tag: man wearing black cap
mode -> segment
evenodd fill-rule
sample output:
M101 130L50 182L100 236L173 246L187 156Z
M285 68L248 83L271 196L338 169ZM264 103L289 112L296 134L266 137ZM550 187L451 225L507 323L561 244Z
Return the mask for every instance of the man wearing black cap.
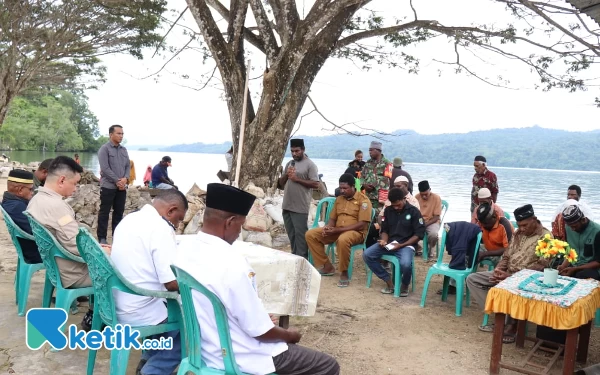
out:
M24 170L14 169L9 172L7 184L7 191L3 194L2 207L18 227L27 233L32 234L30 224L27 218L23 213L27 208L29 202L33 195L33 190L34 182L32 173ZM23 254L25 262L31 264L42 262L37 245L34 241L21 238L18 238Z
M497 202L497 197L499 190L496 174L487 169L487 162L485 157L479 155L475 157L474 164L475 173L472 180L471 203L470 211L472 214L475 208L479 203L478 194L479 189L486 187L490 190L493 203Z
M467 277L467 284L472 296L482 310L484 309L487 296L489 289L513 274L524 269L529 269L541 271L548 266L548 261L535 255L535 249L538 240L543 239L546 234L551 236L551 232L542 225L535 215L533 208L530 204L517 208L513 213L518 225L518 230L514 233L507 249L503 254L501 260L493 271L489 271L474 273ZM515 341L516 325L512 322L507 325L503 339L503 343L511 343ZM478 327L480 330L488 332L494 331L491 325Z
M436 249L436 245L438 241L440 226L440 222L442 207L442 201L440 196L432 192L428 180L420 181L418 185L419 192L415 197L419 203L419 208L425 222L428 240L428 261L435 261L437 258Z
M566 241L577 253L577 261L571 265L566 259L558 268L560 275L569 276L582 279L592 278L600 281L600 225L588 219L581 210L578 205L572 205L565 208L562 215L566 225Z
M48 174L48 168L53 160L54 159L46 159L42 161L35 172L33 172L33 195L36 194L39 187L44 185L46 179Z
M390 189L393 166L391 162L386 158L382 152L382 143L378 141L372 141L369 148L370 159L366 163L361 174L361 183L366 192L367 197L370 199L372 206L378 210L382 209L387 198L385 193ZM383 194L379 194L381 190Z
M348 269L352 246L363 242L368 231L373 212L370 202L366 196L357 190L354 185L355 179L351 174L343 174L339 179L339 187L341 195L337 197L330 214L329 222L322 228L312 228L306 234L306 239L316 267L321 275L331 276L335 273L335 268L330 261L325 252L324 245L335 243L338 254L339 262L340 279L337 287L349 287Z
M174 188L177 189L177 186L175 186L173 180L169 179L167 168L172 166L171 165L172 160L170 156L164 156L160 162L152 169L151 177L152 181L152 187L158 189L170 189Z
M259 299L256 288L255 272L243 256L234 250L232 245L239 236L242 226L255 199L253 195L231 186L220 184L208 184L203 229L192 239L181 243L174 264L187 272L218 297L226 309L233 350L237 364L242 372L252 374L310 374L337 375L340 371L337 361L329 355L296 345L301 340L301 334L293 329L284 329L275 325ZM223 370L223 353L211 303L199 293L195 293L193 297L202 333L202 358L208 367Z
M290 243L293 254L308 258L308 247L306 242L305 235L308 229L308 216L310 208L310 203L312 199L311 193L312 189L318 189L320 185L317 166L305 154L305 148L303 139L290 139L290 149L293 159L287 163L284 169L285 173L278 179L278 187L284 190L284 196L282 206L282 213L284 224Z

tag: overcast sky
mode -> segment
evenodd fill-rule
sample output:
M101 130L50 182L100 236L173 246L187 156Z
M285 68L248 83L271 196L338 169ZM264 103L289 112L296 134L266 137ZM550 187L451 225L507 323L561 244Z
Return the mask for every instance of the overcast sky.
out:
M488 65L467 54L460 58L471 63L476 72L487 77L501 76L510 79L513 90L493 87L465 74L454 74L453 68L433 62L432 58L447 61L453 60L452 45L441 39L405 50L422 58L421 72L416 76L402 70L378 67L366 73L351 62L330 59L324 66L313 84L310 94L321 111L335 123L357 122L362 126L383 131L411 129L424 134L463 132L496 128L539 126L574 131L600 130L599 110L593 106L594 96L600 96L597 88L573 94L557 90L546 92L532 90L535 78L525 67L485 55ZM184 143L219 143L231 140L228 112L217 80L203 91L196 91L179 85L200 86L194 80L211 71L214 64L210 61L203 63L201 55L188 50L168 65L159 78L139 79L161 68L168 57L156 57L140 61L128 56L110 56L103 59L108 69L107 82L94 91L88 91L91 110L99 117L101 134L107 134L109 126L116 123L123 125L128 145L168 145ZM492 1L472 0L414 0L419 19L434 19L446 25L467 26L474 22L502 25L511 20L503 8ZM413 17L405 1L375 0L368 8L381 11L383 16ZM330 126L315 113L304 119L298 135L328 135ZM259 76L264 67L264 57L253 54L253 66L258 65L250 77ZM168 38L171 45L181 45L188 40L179 32ZM184 9L185 0L169 0L171 8ZM260 78L251 82L252 92L260 92ZM189 12L185 18L185 24L196 28ZM311 104L307 100L302 113L312 110ZM186 80L178 78L185 73L193 78ZM299 10L302 15L302 0L298 0ZM307 10L311 0L306 0L304 5Z

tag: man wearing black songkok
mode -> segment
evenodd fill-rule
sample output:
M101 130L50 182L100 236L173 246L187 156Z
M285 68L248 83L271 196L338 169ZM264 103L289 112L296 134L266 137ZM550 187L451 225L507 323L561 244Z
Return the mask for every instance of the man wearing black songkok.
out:
M489 289L501 281L524 269L530 269L540 271L549 265L546 259L535 256L535 249L538 240L543 239L546 234L551 236L551 232L542 225L535 215L532 205L528 204L518 208L514 212L514 216L519 228L512 237L507 250L505 250L499 263L493 271L489 271L473 273L467 277L467 285L471 294L479 306L483 311ZM503 343L511 343L515 341L516 327L514 320L510 320L506 327L503 339ZM492 332L494 328L490 325L480 326L479 329L486 332Z
M27 208L27 206L33 195L34 178L32 173L24 170L14 169L9 172L7 184L7 191L3 194L2 207L18 227L28 234L32 234L32 232L29 221L23 213ZM40 263L42 262L37 245L34 241L21 238L18 238L25 262L31 264Z
M308 258L308 247L305 239L305 235L308 229L308 217L312 195L312 189L318 189L320 185L317 166L305 154L305 148L303 139L290 139L290 149L292 156L292 160L286 164L283 175L278 179L278 187L284 190L284 196L282 206L282 214L286 231L289 238L292 251L293 254Z
M184 241L179 247L175 265L184 270L218 297L225 308L231 336L232 349L241 372L255 374L307 374L338 375L340 371L337 361L329 355L297 345L302 336L297 330L280 328L276 325L263 306L256 289L256 274L245 258L231 246L239 236L242 225L255 199L253 195L231 186L219 184L209 184L207 188L206 205L203 228L193 240ZM202 333L202 359L211 368L224 369L222 347L220 343L212 306L208 300L199 293L193 293L196 312Z

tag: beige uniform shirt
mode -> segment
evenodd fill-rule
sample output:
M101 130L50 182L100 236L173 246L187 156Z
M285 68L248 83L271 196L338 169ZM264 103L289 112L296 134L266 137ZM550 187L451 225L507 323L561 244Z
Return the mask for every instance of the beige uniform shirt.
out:
M35 219L47 228L67 251L79 256L79 254L76 243L76 239L79 229L74 212L70 205L64 201L62 196L53 190L40 186L37 193L28 204L27 210ZM59 258L56 261L60 272L61 280L63 287L68 288L76 284L81 284L81 281L89 278L87 265L69 260Z

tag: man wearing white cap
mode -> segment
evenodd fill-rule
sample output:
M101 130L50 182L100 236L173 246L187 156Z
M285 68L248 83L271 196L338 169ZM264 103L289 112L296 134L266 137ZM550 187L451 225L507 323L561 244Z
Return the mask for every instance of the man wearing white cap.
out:
M480 225L477 215L477 209L481 203L489 203L492 207L498 218L504 217L504 212L500 206L493 201L491 191L487 188L481 188L477 194L479 202L472 214L471 223Z
M419 201L408 191L409 182L408 178L402 175L397 177L394 181L394 187L400 188L404 192L406 196L406 201L413 206L420 210ZM384 208L391 205L390 200L386 200ZM379 214L380 217L383 217L384 209Z

